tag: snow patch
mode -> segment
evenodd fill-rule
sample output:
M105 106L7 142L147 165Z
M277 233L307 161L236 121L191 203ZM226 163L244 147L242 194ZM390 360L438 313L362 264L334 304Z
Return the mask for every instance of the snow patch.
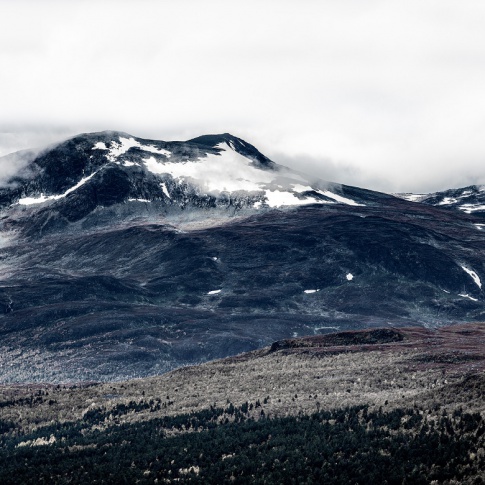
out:
M221 151L217 154L208 154L204 157L184 162L168 162L157 160L154 156L143 160L147 169L156 174L168 174L177 179L194 181L206 192L218 193L222 191L233 192L237 191L264 192L267 205L273 207L303 205L321 201L311 198L304 200L297 198L295 194L279 185L282 190L272 190L267 188L274 180L276 175L271 172L261 170L253 166L251 160L236 152L226 143L220 143L215 147ZM311 190L311 187L295 184L294 188L297 192ZM262 205L261 200L253 203L253 207L258 208Z
M351 199L335 194L334 193L327 190L317 190L318 193L334 200L337 202L353 206L364 206L364 204L362 204L358 203Z
M93 146L92 150L98 149L101 150L108 150L108 148L104 142L98 142Z
M463 204L458 208L468 214L471 214L472 212L479 211L485 211L485 205L480 205L472 204L468 203L470 204Z
M129 198L128 201L133 202L133 201L149 203L151 201L146 199Z
M21 205L28 205L39 204L53 199L56 196L44 196L44 194L42 194L38 197L26 197L19 200L18 203Z
M311 196L304 199L297 197L300 193L315 190L310 186L297 183L283 185L274 183L281 177L281 172L276 173L259 169L253 165L252 161L234 150L234 143L223 142L215 146L220 152L216 154L208 153L205 157L179 162L173 162L161 160L154 156L143 159L146 169L157 175L168 174L178 180L194 182L206 193L212 193L244 191L264 193L265 202L258 201L253 204L254 208L258 209L265 203L272 208L284 206L298 206L317 203L333 203L328 201L323 201ZM352 200L326 191L319 192L336 201L350 205L361 205ZM293 180L302 178L294 174L290 174Z
M143 145L132 137L131 138L119 137L119 141L111 141L109 149L104 142L97 142L92 149L108 150L109 151L106 157L110 162L116 162L117 158L127 152L131 148L135 147L147 152L162 155L168 158L171 156L171 152L164 149L159 149L152 145ZM124 166L130 166L134 164L131 162L125 162Z
M171 152L165 149L159 149L152 145L143 145L139 144L138 147L139 148L144 151L165 156L166 158L170 158L172 154Z
M455 198L451 197L444 197L442 201L437 204L440 205L446 205L453 204L459 201Z
M355 278L354 277L352 273L347 273L346 275L346 279L349 281L351 281Z
M459 294L459 296L470 299L471 300L476 302L477 301L479 300L467 294Z
M162 188L163 193L167 196L166 197L170 198L171 200L171 197L169 193L165 183L161 183L160 185Z
M214 295L219 293L223 290L219 289L217 290L213 290L208 292L207 294L210 295Z
M293 190L300 193L315 190L310 186L305 186L298 184L292 184Z
M316 199L300 199L290 192L284 191L274 190L276 191L269 190L265 190L265 196L267 200L267 204L271 207L289 206L302 205L306 205L310 203L316 203Z
M119 142L112 141L109 149L109 153L106 156L109 161L114 162L121 155L127 152L130 148L134 147L139 146L139 142L138 142L133 138L129 138L119 137Z
M312 294L320 291L320 289L307 289L309 290L304 290L304 293L308 294Z
M164 162L151 157L144 160L146 168L154 174L169 174L173 177L185 180L194 180L204 191L217 193L221 191L235 192L240 190L249 191L261 191L261 184L268 184L273 180L274 174L258 169L251 165L251 161L240 154L230 149L226 143L222 143L215 146L222 151L217 154L209 154L205 157L183 162Z
M465 190L459 195L454 196L456 197L445 197L437 204L440 205L448 205L455 204L459 202L459 199L462 199L467 197L472 194L473 194L473 191L469 190ZM473 204L466 204L462 207L469 206L473 206Z
M471 276L475 283L480 289L482 288L482 284L480 279L477 273L474 271L462 265L461 266L461 267L465 272Z
M474 226L479 230L483 230L483 229L485 226L485 224L479 223L474 223Z

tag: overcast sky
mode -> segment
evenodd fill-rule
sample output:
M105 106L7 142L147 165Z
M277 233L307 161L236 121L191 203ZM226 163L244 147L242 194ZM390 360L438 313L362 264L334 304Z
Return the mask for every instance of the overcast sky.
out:
M206 133L229 132L252 143L275 161L331 180L380 190L425 192L485 182L485 2L481 0L257 0L171 0L63 1L41 0L0 0L0 155L23 148L50 143L81 132L110 129L163 140L182 140Z

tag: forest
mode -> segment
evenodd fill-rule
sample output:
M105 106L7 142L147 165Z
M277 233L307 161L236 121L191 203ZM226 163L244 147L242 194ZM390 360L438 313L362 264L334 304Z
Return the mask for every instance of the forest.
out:
M367 484L371 483L402 484L456 483L473 484L485 483L485 422L480 413L472 413L457 409L451 412L438 406L434 409L406 408L369 410L368 406L355 406L317 412L309 415L269 418L265 416L262 403L250 404L246 402L238 407L229 402L225 408L211 408L200 412L162 417L135 423L121 423L102 428L108 417L100 410L87 411L82 420L53 424L29 433L19 433L13 422L0 421L0 484L50 483L69 484L78 483L189 483ZM117 415L133 412L144 406L159 406L156 402L146 404L134 401L109 413ZM254 418L254 406L258 408L259 419ZM110 416L111 421L116 423L116 416Z

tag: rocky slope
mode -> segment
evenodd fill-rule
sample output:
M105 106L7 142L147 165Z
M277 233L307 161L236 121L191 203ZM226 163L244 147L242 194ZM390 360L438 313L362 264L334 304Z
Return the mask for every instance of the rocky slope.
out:
M485 274L485 245L479 218L362 189L318 180L275 164L248 143L230 135L210 135L183 142L144 140L120 133L106 132L79 136L37 154L25 153L7 157L3 163L19 163L19 172L0 191L1 222L0 349L0 375L3 382L110 380L159 374L173 368L260 348L274 341L290 337L386 325L440 326L449 323L484 320L482 281Z

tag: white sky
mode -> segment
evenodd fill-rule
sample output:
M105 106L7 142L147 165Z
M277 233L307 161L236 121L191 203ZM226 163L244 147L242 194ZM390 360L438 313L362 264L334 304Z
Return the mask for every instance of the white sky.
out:
M168 140L185 139L207 133L230 132L253 144L275 161L335 181L387 191L428 191L485 182L485 2L481 0L237 0L130 0L104 1L0 0L0 154L59 140L82 131L121 130L137 136Z

